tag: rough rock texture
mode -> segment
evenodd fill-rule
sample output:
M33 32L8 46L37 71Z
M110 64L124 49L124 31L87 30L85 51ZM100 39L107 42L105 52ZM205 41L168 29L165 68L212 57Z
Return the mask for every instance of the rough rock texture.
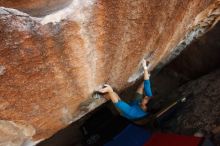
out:
M215 27L210 31L197 40L196 40L192 43L174 60L168 65L168 69L172 70L190 80L197 78L201 76L209 73L217 68L220 68L220 40L220 23L217 23Z
M34 141L47 138L70 123L76 120L99 105L104 102L104 99L98 99L90 98L92 93L100 84L109 83L120 91L133 84L142 74L142 69L140 66L140 62L144 57L151 62L150 70L154 69L156 65L160 68L174 58L193 40L202 35L215 25L219 21L220 5L220 0L190 0L179 1L173 0L165 1L135 0L137 1L125 0L110 1L104 0L73 0L72 3L61 10L41 18L32 17L27 14L18 11L14 9L4 8L0 8L0 104L0 119L6 122L13 122L18 125L23 123L29 127L33 127L34 131L29 134L19 134L20 139L29 139L33 136ZM6 4L6 1L0 1Z
M220 70L218 70L213 73L209 74L198 79L193 81L191 81L180 88L171 95L170 94L170 98L176 97L180 97L184 96L188 97L188 99L182 108L178 113L176 116L172 117L172 119L173 120L169 121L169 125L174 128L172 129L176 132L184 134L192 134L198 131L198 130L205 131L209 134L210 133L214 133L216 137L218 134L220 137L220 106L219 102L220 98L220 77L219 79L220 74ZM220 145L220 139L215 139L218 144Z
M72 0L27 0L0 0L0 6L12 8L17 9L30 14L32 16L43 16L55 11L63 8L72 2L70 1Z
M35 129L31 126L24 123L15 123L11 121L5 121L1 120L0 123L0 145L3 146L9 146L26 145L31 144L33 145L34 143L28 140L28 138L30 139L35 133Z
M201 37L193 41L188 47L183 50L181 54L172 61L161 69L159 73L154 74L151 78L154 91L154 96L163 98L170 95L170 93L177 89L178 88L185 83L191 80L194 80L204 75L214 71L220 68L220 32L220 23L217 23L214 28ZM169 86L166 85L169 84Z

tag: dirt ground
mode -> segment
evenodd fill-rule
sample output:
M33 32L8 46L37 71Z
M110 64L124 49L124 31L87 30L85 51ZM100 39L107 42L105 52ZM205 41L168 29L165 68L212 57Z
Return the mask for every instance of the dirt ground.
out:
M196 80L189 82L181 87L170 95L169 98L184 97L188 97L186 102L181 109L179 109L176 113L166 124L167 131L171 131L177 133L183 134L187 134L191 135L197 132L202 132L206 137L211 137L217 146L220 146L220 101L219 103L220 97L220 70L204 76Z

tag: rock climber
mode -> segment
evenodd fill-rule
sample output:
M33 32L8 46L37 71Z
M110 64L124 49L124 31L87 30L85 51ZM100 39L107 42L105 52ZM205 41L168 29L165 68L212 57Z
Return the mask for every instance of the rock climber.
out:
M137 89L135 98L132 102L128 103L122 100L116 92L114 92L111 86L107 84L104 84L102 88L97 91L104 94L108 94L110 96L105 96L105 98L110 99L116 107L117 108L119 109L122 116L130 120L133 120L142 118L148 115L147 109L147 105L149 101L152 97L152 94L150 82L150 75L148 71L148 67L146 62L143 58L142 65L144 69L144 81ZM144 97L144 93L145 91L145 95Z

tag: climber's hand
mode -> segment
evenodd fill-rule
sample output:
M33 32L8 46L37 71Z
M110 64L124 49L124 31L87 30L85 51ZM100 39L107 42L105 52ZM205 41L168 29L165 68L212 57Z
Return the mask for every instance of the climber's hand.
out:
M144 70L148 70L147 62L144 58L142 61L142 65L144 69Z
M112 93L113 91L112 87L110 85L106 84L104 84L102 88L98 90L98 92L103 93Z

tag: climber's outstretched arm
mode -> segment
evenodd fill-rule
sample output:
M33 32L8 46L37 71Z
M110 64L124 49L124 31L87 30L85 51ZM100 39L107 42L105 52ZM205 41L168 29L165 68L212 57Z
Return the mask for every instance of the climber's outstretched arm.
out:
M142 111L140 114L140 110L138 110L135 108L134 108L125 102L121 100L120 99L120 98L117 93L115 93L111 87L112 86L106 85L105 84L103 88L98 90L98 92L103 93L107 93L109 97L116 107L122 112L122 116L123 116L131 120L134 119L138 118L145 115L147 114L145 112L144 115Z
M120 99L120 98L117 93L115 93L110 85L105 84L103 88L99 89L98 92L103 93L108 93L110 99L113 103L117 103Z
M144 89L146 96L151 97L152 95L152 93L150 81L150 75L148 69L147 63L145 59L143 59L142 63L144 70Z
M151 97L153 96L152 93L151 87L150 80L144 80L144 89L146 96Z
M144 69L144 80L149 80L150 76L148 69L147 61L144 59L142 61L142 65Z

